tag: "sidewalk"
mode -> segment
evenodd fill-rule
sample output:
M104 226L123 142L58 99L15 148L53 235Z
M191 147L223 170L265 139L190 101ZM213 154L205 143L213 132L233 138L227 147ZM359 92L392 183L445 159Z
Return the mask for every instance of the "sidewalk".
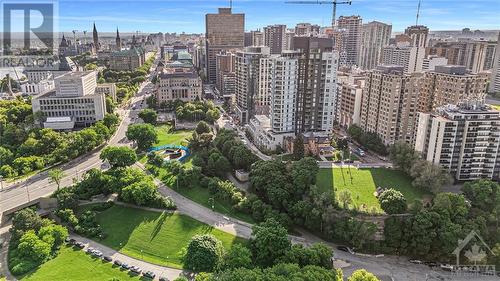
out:
M15 278L10 272L8 268L8 247L10 238L10 234L7 230L7 232L0 233L0 276L5 276L7 281L8 280L16 280Z

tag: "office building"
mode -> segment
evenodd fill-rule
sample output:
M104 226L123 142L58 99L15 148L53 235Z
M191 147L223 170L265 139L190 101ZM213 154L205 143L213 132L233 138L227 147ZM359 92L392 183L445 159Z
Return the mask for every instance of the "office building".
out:
M496 51L495 56L493 63L493 66L490 79L489 92L492 93L500 93L500 31L499 33L496 47Z
M285 38L286 26L287 25L276 24L278 25L275 25L264 27L264 45L269 47L270 49L270 53L273 54L281 54L283 47Z
M158 84L158 88L156 93L156 97L158 104L165 102L179 100L186 102L197 100L201 99L202 91L202 81L194 69L190 68L178 68L172 67L164 69L159 75Z
M337 28L345 34L342 38L342 46L340 51L346 55L345 62L345 66L358 65L358 60L360 49L361 38L362 20L361 16L340 16L337 21Z
M390 65L398 65L403 67L405 73L421 72L425 53L424 48L411 46L405 47L400 47L392 45L384 47L382 51L382 55L381 64Z
M294 37L294 50L300 52L299 61L298 88L298 93L296 105L296 114L295 129L296 133L312 131L331 131L333 127L336 104L336 82L338 63L338 52L332 51L333 43L330 38L305 37Z
M104 94L105 96L109 96L115 103L117 100L116 92L117 92L116 84L114 83L103 83L97 85L95 90L96 94Z
M430 55L423 59L422 66L422 71L434 71L436 66L448 65L448 59L444 57L439 57L434 55Z
M236 81L235 85L236 103L236 111L237 117L242 124L246 124L255 114L256 107L264 105L265 101L257 96L258 90L258 80L260 61L260 57L269 56L269 47L263 46L258 47L246 47L244 50L236 52L235 63L235 75Z
M42 111L47 118L46 122L43 124L45 128L50 128L58 130L68 130L72 129L76 126L89 126L104 118L106 111L105 95L102 93L96 93L97 83L97 71L86 71L84 72L70 72L54 78L55 85L55 89L35 97L32 101L33 112Z
M392 30L392 26L381 22L373 21L362 26L361 42L358 62L359 62L358 66L362 69L369 70L374 69L381 61L382 51L383 47L388 45Z
M500 112L486 106L469 103L456 106L450 105L439 108L435 114L427 113L419 113L415 150L422 153L424 159L445 169L458 181L465 181L485 178L488 179L499 180L500 156Z
M240 49L244 47L244 14L233 14L230 8L219 8L218 14L206 14L206 33L205 37L206 43L206 57L207 61L206 65L207 71L207 78L209 82L214 83L216 82L216 55L225 50Z

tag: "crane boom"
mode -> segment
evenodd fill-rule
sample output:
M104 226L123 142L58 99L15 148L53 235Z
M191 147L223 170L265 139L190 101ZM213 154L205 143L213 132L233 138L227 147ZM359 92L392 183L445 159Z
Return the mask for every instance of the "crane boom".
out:
M342 4L352 5L352 1L336 1L338 0L328 1L319 0L313 1L302 1L298 0L296 1L285 1L286 4L310 4L321 5L323 4L332 5L332 28L335 29L336 23L336 11L337 5Z

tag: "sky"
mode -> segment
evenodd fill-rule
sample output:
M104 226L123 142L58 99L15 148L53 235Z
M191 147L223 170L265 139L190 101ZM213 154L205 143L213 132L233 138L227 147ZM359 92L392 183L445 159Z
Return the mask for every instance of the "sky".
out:
M123 32L170 32L203 33L205 29L204 17L205 13L217 13L217 7L229 7L229 1L207 0L135 0L58 0L59 14L59 31L84 30L91 31L94 20L100 33L114 31L117 27ZM459 30L465 27L473 29L500 29L500 0L422 0L419 23L427 26L432 30ZM309 22L325 26L330 24L332 15L331 5L299 5L285 4L285 0L233 0L233 13L245 13L245 31L254 30L270 24L285 24L292 28L297 22ZM403 31L405 27L415 24L415 19L418 0L353 0L351 5L338 5L337 16L344 15L360 15L364 22L376 20L392 24L394 32Z

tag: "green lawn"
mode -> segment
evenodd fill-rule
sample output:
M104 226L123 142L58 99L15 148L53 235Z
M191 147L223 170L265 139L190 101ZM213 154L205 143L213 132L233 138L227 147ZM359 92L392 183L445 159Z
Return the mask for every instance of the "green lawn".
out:
M212 234L220 240L221 240L225 248L229 249L233 243L245 243L245 240L214 228L198 221L190 217L174 213L162 213L124 207L116 205L98 214L97 218L98 222L108 236L100 242L127 255L150 262L166 266L178 268L182 268L182 256L190 240L194 235L201 234Z
M395 170L380 168L364 169L348 168L345 166L344 168L320 169L317 179L317 184L320 189L324 191L328 191L335 187L336 197L341 190L348 189L352 193L353 205L360 207L364 203L368 212L373 206L381 213L380 204L374 194L378 186L385 188L393 188L402 192L405 196L409 205L417 199L421 199L427 194L413 188L411 184L411 179L400 172ZM352 183L349 173L349 171L352 175Z
M255 222L250 214L233 210L231 204L219 199L215 198L214 195L210 194L208 190L197 185L191 188L184 188L181 186L177 187L176 177L168 173L165 169L161 169L160 175L157 177L161 179L163 178L168 180L163 182L168 186L173 189L180 194L193 201L201 205L211 209L212 207L212 197L214 202L213 208L216 212L232 217L249 223L253 223ZM188 168L192 166L191 160L189 159L184 165Z
M169 144L182 145L186 145L187 143L187 139L192 135L193 131L191 130L172 130L172 129L171 125L160 125L155 127L156 132L157 130L158 136L158 142L154 144L157 146L165 145Z
M62 247L57 257L43 264L37 269L17 279L24 281L61 281L70 280L74 281L99 280L108 280L115 278L122 281L129 280L142 280L137 276L133 276L124 271L113 267L111 263L106 263L101 260L93 258L86 254L82 251L75 248L66 247Z
M496 110L500 111L500 105L493 105L492 103L491 107Z

